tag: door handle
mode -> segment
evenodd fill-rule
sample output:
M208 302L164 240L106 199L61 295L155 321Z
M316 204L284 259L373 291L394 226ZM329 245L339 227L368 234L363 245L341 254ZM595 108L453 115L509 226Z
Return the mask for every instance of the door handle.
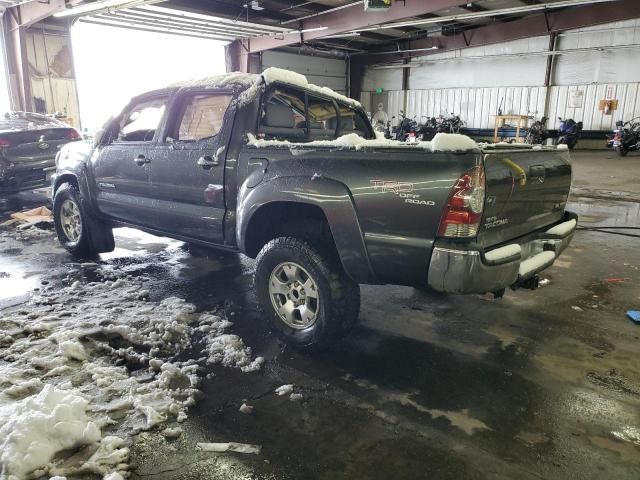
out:
M203 156L198 159L197 164L197 165L202 167L203 169L208 170L212 168L213 166L217 166L219 165L219 161L215 160L210 156Z
M142 166L146 164L150 163L150 160L146 158L143 154L139 154L134 160L135 162L138 166Z

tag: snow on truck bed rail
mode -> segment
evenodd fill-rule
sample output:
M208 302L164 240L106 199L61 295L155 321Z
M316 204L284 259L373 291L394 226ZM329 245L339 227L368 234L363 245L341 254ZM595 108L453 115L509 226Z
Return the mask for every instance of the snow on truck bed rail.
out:
M188 408L194 404L202 369L208 364L215 363L249 372L259 369L263 361L261 357L255 358L239 337L225 332L232 323L213 313L197 313L195 307L181 299L172 297L158 303L147 300L148 294L139 280L117 271L98 270L101 280L82 285L77 281L68 286L49 290L33 297L26 308L3 312L0 318L0 479L8 480L72 474L84 478L96 474L111 479L126 477L131 435L156 428L175 436L181 434L177 425L186 418ZM188 349L196 354L179 361L178 355Z
M478 144L466 135L440 133L436 134L432 141L425 141L414 143L410 143L382 138L372 139L366 139L354 133L351 133L340 137L334 140L325 140L313 141L301 143L277 140L270 140L256 139L254 135L248 133L249 145L259 148L278 146L287 146L290 148L313 147L352 148L359 150L366 148L391 148L420 149L433 152L459 152L475 150L479 148Z

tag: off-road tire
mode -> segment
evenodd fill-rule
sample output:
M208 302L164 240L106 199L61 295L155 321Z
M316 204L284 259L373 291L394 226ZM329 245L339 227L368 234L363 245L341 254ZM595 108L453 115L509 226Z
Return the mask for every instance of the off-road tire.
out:
M258 298L263 311L269 319L276 334L289 344L301 348L315 350L327 348L331 345L356 323L360 308L360 290L358 285L346 275L336 255L331 253L334 249L330 248L322 249L312 246L307 242L291 237L279 237L266 244L257 256L254 282ZM279 316L272 302L269 287L272 273L279 264L293 262L306 270L317 286L318 294L318 307L315 322L303 329L295 329L286 324Z
M107 225L92 218L85 209L80 199L80 193L77 187L70 183L63 183L56 191L53 202L54 225L60 244L68 251L74 255L81 257L92 257L99 253L112 251L115 247L112 229ZM65 201L68 206L70 201L77 209L81 221L79 231L79 235L77 239L70 239L62 224L62 216L61 211Z

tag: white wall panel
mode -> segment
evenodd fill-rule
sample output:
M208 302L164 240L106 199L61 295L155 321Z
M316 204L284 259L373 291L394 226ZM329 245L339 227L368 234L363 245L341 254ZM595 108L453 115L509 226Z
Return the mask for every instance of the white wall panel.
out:
M344 94L346 91L347 80L345 60L328 58L306 55L301 55L283 52L265 51L262 55L262 70L271 67L285 68L301 74L305 75L310 82L320 86L326 86L334 90Z
M471 128L493 128L499 101L504 98L502 109L505 114L526 114L531 111L538 119L546 112L549 118L548 128L558 128L557 116L570 117L583 122L586 130L611 130L617 120L640 116L640 48L599 51L595 50L556 56L552 81L546 110L547 88L543 87L547 56L541 55L502 58L498 56L542 52L548 49L548 35L510 42L441 53L418 58L414 62L440 60L412 67L409 72L409 90L406 94L407 113L413 117L459 114ZM559 36L557 50L566 50L640 44L640 18L570 31ZM402 69L367 69L362 88L365 93L380 86L401 99ZM619 108L611 115L604 115L599 109L599 101L606 98L608 91L619 103ZM577 88L584 92L583 106L578 108L571 107L570 98ZM390 100L389 115L397 115L403 104L400 100L394 103ZM466 58L492 56L487 58Z
M556 117L571 118L577 121L583 121L585 130L612 130L617 120L628 120L635 117L640 116L640 83L625 83L623 84L616 84L561 86L551 87L548 110L550 119L548 124L549 128L557 128L559 123ZM599 101L605 99L609 89L612 94L612 98L618 100L618 109L610 115L605 115L599 108ZM582 108L572 108L567 100L570 96L570 92L577 89L584 90L584 102Z
M462 59L443 62L436 62L409 69L409 89L420 89L458 87L528 86L538 86L544 84L546 58L541 56L534 57L477 59L469 60ZM388 70L377 70L387 72Z
M545 87L514 87L500 88L494 87L492 88L469 88L422 90L408 90L407 95L407 113L419 119L423 116L432 117L442 115L446 116L452 113L460 115L469 128L493 128L500 100L504 98L502 108L504 114L523 114L539 112L535 116L542 116L545 96ZM389 114L396 115L395 111Z

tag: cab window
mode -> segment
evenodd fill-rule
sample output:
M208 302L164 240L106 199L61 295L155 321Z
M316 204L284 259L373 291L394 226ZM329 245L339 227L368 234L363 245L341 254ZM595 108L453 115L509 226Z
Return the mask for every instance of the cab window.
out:
M192 142L206 140L216 137L222 128L225 114L233 97L228 94L204 94L202 95L192 95L187 97L183 107L181 117L178 121L177 140L187 142Z
M163 117L168 101L167 97L161 97L143 101L132 105L122 114L116 138L118 142L148 142L152 141Z

